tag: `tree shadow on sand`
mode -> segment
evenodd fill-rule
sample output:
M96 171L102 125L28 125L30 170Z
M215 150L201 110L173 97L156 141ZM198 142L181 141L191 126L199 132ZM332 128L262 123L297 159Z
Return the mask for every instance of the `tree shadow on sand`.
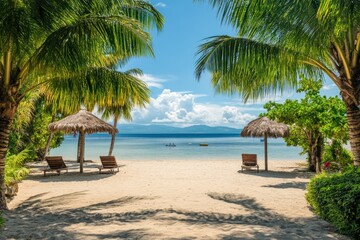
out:
M66 203L73 201L79 201L86 193L82 191L57 196L44 199L45 193L39 194L31 197L25 201L15 209L4 214L6 221L5 228L0 239L47 239L51 237L53 239L82 239L86 234L75 233L64 230L65 228L75 224L82 224L98 226L114 223L126 223L142 221L152 217L161 210L148 210L119 213L115 212L107 213L96 212L105 209L110 209L143 200L153 198L129 196L101 203L98 203L74 209L66 209ZM126 236L131 236L135 239L140 239L144 236L150 234L143 231L135 231L109 233L109 235ZM102 239L107 237L99 234L98 239Z
M43 176L43 171L42 173L41 169L45 169L43 167L34 171L36 172L32 174L27 177L27 179L28 179L41 182L71 182L92 181L96 181L101 179L108 178L114 176L114 174L121 174L121 169L126 165L120 165L120 172L113 173L111 172L105 172L101 174L99 174L98 168L95 166L99 166L98 165L94 166L86 166L85 170L89 170L87 172L81 173L78 172L79 167L73 167L72 169L70 168L68 173L67 173L63 171L59 176L57 173L47 173L46 177Z
M309 182L290 182L286 183L282 183L273 185L265 185L261 187L264 187L277 188L281 189L292 188L305 190L308 183Z
M327 223L316 218L301 218L291 219L276 213L264 207L254 199L244 195L209 193L209 197L216 201L221 201L227 204L233 204L232 208L245 208L249 214L228 214L208 211L190 211L178 209L153 209L149 203L146 210L119 212L119 207L125 207L143 200L153 200L153 198L145 197L127 196L100 203L92 204L74 209L66 208L67 202L80 201L87 192L74 192L72 193L46 198L46 193L36 195L31 197L12 211L5 213L6 225L1 239L95 239L196 239L200 237L189 231L177 232L178 236L168 236L158 232L154 229L138 227L139 223L151 220L162 226L171 226L175 223L185 225L185 229L193 228L204 229L212 228L222 232L214 239L301 239L348 239L335 234L333 230ZM93 227L113 225L121 227L122 231L116 228L104 233L83 232L66 230L78 224Z
M168 210L169 213L176 213L166 219L173 221L182 221L189 224L200 225L211 225L224 229L224 232L230 232L227 234L221 234L216 239L348 239L345 237L334 233L334 229L326 222L315 217L309 218L295 218L291 219L276 213L264 207L260 204L254 198L250 198L244 195L228 194L209 193L208 196L213 199L225 202L231 204L235 204L249 211L249 214L228 214L209 212L201 212L172 210ZM243 232L238 229L242 229L241 225L251 225L251 231L248 227ZM268 229L263 231L255 230L258 228L263 229Z
M287 172L283 171L260 171L259 173L255 171L243 171L239 170L238 173L242 174L251 175L255 177L277 178L286 179L292 179L296 178L307 179L311 178L314 174L310 172L296 171Z

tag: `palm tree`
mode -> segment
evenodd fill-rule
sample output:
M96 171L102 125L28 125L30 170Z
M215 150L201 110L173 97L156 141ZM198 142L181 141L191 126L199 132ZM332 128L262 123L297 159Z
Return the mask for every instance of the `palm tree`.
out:
M245 100L260 98L275 92L281 92L287 88L295 88L300 74L310 77L323 77L327 75L339 89L343 100L346 106L351 148L354 156L354 165L360 166L360 63L359 59L360 43L360 1L346 0L311 0L305 1L299 0L289 1L267 0L207 0L213 7L217 8L223 22L230 24L238 31L237 36L215 36L210 38L199 48L196 72L198 80L204 71L209 70L212 74L212 83L218 92L231 94L240 93Z
M122 117L127 120L130 121L132 120L131 112L132 108L130 104L127 105L122 105L118 106L112 105L113 106L104 107L103 109L99 109L99 110L103 110L102 118L108 119L108 118L112 117L113 119L113 125L115 129L117 126L118 120ZM108 155L111 156L114 148L116 135L114 132L112 135L111 142Z
M116 71L110 68L99 68L97 69L90 69L82 76L77 76L77 80L69 79L60 79L44 85L40 90L45 96L47 103L52 106L56 106L57 111L69 114L76 112L83 106L90 110L97 108L99 113L102 113L102 118L107 119L113 117L115 129L118 121L122 117L127 120L132 120L131 113L132 108L136 106L142 108L150 101L150 90L144 81L137 77L143 74L141 70L137 69L133 69L123 72ZM110 156L113 150L115 139L115 135L113 133L109 153Z
M136 91L137 98L134 99L128 98L126 103L117 103L111 102L113 103L98 106L98 111L102 113L102 118L106 119L113 118L113 125L115 129L117 126L118 120L122 117L130 122L132 119L131 112L134 106L142 108L146 106L146 104L150 102L150 89L141 88ZM136 80L141 82L141 80L137 77L142 75L144 73L139 69L132 69L125 72L124 74L127 78ZM111 142L108 155L111 156L113 151L115 142L116 134L112 134Z
M155 28L161 30L163 23L163 17L152 5L142 0L122 0L102 1L76 0L72 1L64 0L53 0L19 1L11 0L7 1L0 1L0 193L0 209L6 209L6 203L4 193L4 170L10 130L10 126L20 103L27 94L37 89L41 86L65 78L77 79L76 76L84 74L85 69L93 68L97 69L127 58L134 56L153 55L151 44L151 37L147 31Z

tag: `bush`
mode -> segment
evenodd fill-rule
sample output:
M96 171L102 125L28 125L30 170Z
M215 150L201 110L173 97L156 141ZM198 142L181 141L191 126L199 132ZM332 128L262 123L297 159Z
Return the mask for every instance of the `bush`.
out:
M306 198L316 214L333 224L338 229L340 233L352 236L356 238L360 238L360 168L351 168L343 173L331 174L322 173L312 178L307 188Z
M28 161L30 154L31 156L31 151L29 150L24 150L17 155L13 155L7 156L7 159L5 167L5 182L6 188L5 195L10 198L17 194L18 188L17 183L21 181L29 172L29 169L24 165L26 161L27 159Z
M323 168L325 171L332 172L341 171L345 168L353 164L353 157L351 152L343 147L343 145L340 141L336 140L333 140L331 144L325 146L323 154L322 161L324 163Z

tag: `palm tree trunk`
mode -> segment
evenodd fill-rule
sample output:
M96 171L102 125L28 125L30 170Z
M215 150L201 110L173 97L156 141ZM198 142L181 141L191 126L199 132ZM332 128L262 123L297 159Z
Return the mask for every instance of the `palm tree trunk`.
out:
M109 154L107 155L112 156L113 148L114 148L115 138L115 134L112 134L111 141L110 149L109 150Z
M51 131L50 134L47 140L47 141L43 157L41 160L44 161L46 155L48 154L52 138L53 138L53 134ZM56 114L55 113L52 117L51 123L53 123L54 122L56 118Z
M5 184L5 168L6 156L8 148L10 131L11 131L11 125L12 119L9 119L5 117L0 117L0 210L6 210L7 206L5 194L6 189Z
M44 157L43 155L42 161L44 160L48 153L50 148L51 141L53 137L53 134L52 131L48 137L46 145L44 152Z
M109 154L107 155L111 156L113 151L115 141L116 135L116 133L113 133L112 135L110 148L109 150ZM118 119L115 115L114 120L114 128L116 128Z
M360 109L354 104L350 105L346 104L347 110L347 118L349 129L349 136L351 148L354 158L354 166L360 166Z

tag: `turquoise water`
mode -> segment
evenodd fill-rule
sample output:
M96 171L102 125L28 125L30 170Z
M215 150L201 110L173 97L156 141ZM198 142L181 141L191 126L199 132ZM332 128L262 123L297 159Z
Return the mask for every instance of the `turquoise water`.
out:
M258 154L259 159L264 157L264 143L258 138L243 138L236 134L131 134L125 135L120 133L117 137L114 150L114 154L117 159L130 160L148 160L152 159L161 160L173 160L177 159L194 160L210 160L233 159L239 159L242 153L251 153ZM85 152L85 159L98 160L100 155L107 155L110 144L111 136L107 134L94 134L90 135L86 135ZM284 160L302 160L306 157L298 155L301 149L296 147L287 147L282 139L268 139L268 151L269 159ZM77 142L77 138L67 135L63 144L58 148L50 150L50 155L61 155L66 159L76 159ZM202 147L198 145L201 143L208 143L208 147ZM164 145L174 143L177 147L168 147Z

